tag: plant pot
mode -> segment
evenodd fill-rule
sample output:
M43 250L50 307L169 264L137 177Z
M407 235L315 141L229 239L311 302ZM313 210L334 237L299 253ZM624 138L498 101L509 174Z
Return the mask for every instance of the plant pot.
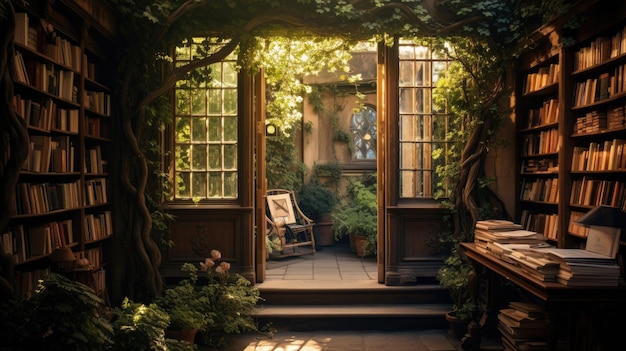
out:
M330 214L322 216L321 220L315 224L315 239L316 245L321 246L334 246L335 242L331 218Z
M198 331L198 327L193 329L185 330L171 330L167 329L165 330L165 334L166 338L174 339L179 340L186 341L192 344L196 343L195 342L195 338Z
M351 234L351 238L353 238L354 243L355 251L358 257L365 257L366 255L365 249L368 240L366 236L355 234Z
M455 312L451 311L446 313L445 318L449 323L452 334L456 339L461 340L468 331L469 320L459 319L455 316Z

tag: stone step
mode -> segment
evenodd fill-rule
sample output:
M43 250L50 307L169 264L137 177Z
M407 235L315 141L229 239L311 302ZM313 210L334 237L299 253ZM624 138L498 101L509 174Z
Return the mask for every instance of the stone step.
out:
M443 287L437 284L414 286L386 286L373 281L362 281L357 284L347 281L292 281L282 280L269 283L263 283L258 285L263 305L333 305L337 306L356 305L421 304L442 304L449 303L449 295Z
M444 314L450 309L450 304L381 304L345 305L341 306L335 305L268 305L260 304L252 316L261 324L270 323L287 324L290 330L405 330L442 329L449 328Z

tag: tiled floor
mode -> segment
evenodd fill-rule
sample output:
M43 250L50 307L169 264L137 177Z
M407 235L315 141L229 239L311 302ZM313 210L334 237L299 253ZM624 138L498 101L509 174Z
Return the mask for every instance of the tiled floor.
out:
M289 328L277 325L275 333L268 335L246 333L229 336L227 351L367 351L371 350L382 351L457 351L459 342L448 335L447 330L377 331L328 331L323 330L311 331L290 331ZM313 255L298 256L279 259L271 259L267 261L266 280L258 286L282 287L305 286L310 284L323 289L331 289L350 286L377 287L384 288L383 284L377 284L376 258L359 258L345 245L337 245L332 247L323 247Z
M348 245L336 245L328 247L321 247L312 255L295 256L268 260L266 271L266 282L272 282L276 280L305 280L328 281L350 281L356 284L360 281L377 280L377 274L376 257L371 257L359 258L356 254L351 252Z

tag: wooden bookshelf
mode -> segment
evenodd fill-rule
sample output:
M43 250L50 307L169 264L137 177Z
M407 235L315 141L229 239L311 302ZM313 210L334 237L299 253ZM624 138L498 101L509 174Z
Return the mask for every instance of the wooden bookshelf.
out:
M520 180L517 191L520 204L518 214L519 222L526 229L538 232L550 239L556 241L559 233L559 219L558 205L561 188L559 183L560 157L562 146L562 133L560 121L562 114L562 103L558 94L561 88L562 62L562 50L544 43L540 50L528 54L521 59L518 72L517 99L517 115L519 116L517 132L519 161L518 175Z
M518 204L515 217L527 229L544 233L550 242L561 248L584 248L588 230L576 224L575 220L597 205L608 205L626 209L626 158L624 149L626 145L626 5L619 5L609 14L598 6L587 9L589 18L594 18L594 22L569 32L553 31L538 39L535 46L520 56L517 67L516 100L518 171ZM560 43L569 41L567 46Z
M26 3L14 1L17 23L15 39L14 95L13 104L18 115L24 119L30 139L29 156L22 169L16 190L16 212L2 236L3 245L14 258L16 293L27 295L35 288L39 279L50 270L50 256L56 248L70 247L77 258L88 258L91 265L80 269L90 273L85 281L102 297L106 294L106 271L110 261L109 246L113 232L109 175L109 165L112 133L110 93L112 64L106 59L106 45L111 42L111 33L104 32L96 20L90 17L83 7L68 1ZM85 274L72 274L79 278Z

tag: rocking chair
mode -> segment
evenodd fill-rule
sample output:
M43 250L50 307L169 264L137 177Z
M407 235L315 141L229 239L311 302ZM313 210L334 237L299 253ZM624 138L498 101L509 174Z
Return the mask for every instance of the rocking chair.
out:
M285 189L272 189L267 191L266 199L267 209L266 221L267 221L269 230L266 235L278 235L281 240L281 248L282 252L276 256L281 257L311 254L315 254L315 243L313 230L315 223L301 211L298 205L293 191Z

